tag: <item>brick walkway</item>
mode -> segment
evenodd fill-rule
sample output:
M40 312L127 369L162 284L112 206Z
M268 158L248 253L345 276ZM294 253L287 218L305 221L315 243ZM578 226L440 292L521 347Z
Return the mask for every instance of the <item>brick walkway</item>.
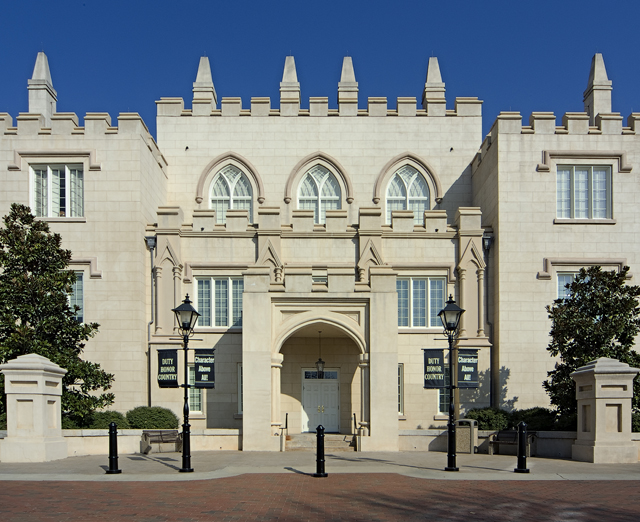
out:
M281 521L305 521L348 520L352 521L443 520L458 522L489 521L637 522L640 518L640 481L452 481L428 480L392 474L332 474L323 479L293 473L289 474L255 474L210 480L183 482L96 482L8 481L0 482L0 521L5 522L22 522L130 520L137 522L232 520Z

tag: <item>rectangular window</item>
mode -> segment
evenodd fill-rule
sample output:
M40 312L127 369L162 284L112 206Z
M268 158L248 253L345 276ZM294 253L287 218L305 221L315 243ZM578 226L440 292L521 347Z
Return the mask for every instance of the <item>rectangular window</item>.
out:
M203 389L192 387L189 388L189 409L190 413L201 414L203 413ZM194 365L189 365L189 384L194 386L195 382L195 369Z
M570 290L566 286L571 284L574 280L578 272L565 272L557 274L557 279L558 283L557 290L557 299L563 299L570 296Z
M198 325L202 327L226 327L231 326L238 327L242 325L242 298L244 282L242 278L225 277L221 278L196 278L197 294L197 305L198 311L201 315L198 320Z
M32 209L37 217L84 217L84 182L82 165L35 165L31 167L32 177Z
M447 364L444 368L444 376L445 388L439 389L439 414L449 414L450 398L450 392L448 387L450 384L450 369Z
M557 166L557 217L568 219L608 219L612 217L611 206L611 168L607 166Z
M404 409L404 364L399 362L398 367L398 413L403 415Z
M77 321L81 323L84 322L84 311L83 313L84 306L83 302L84 298L83 283L83 272L76 272L76 280L72 287L71 293L69 295L69 305L73 311L75 305L79 308L75 312L75 317Z
M433 278L397 278L398 306L398 327L418 327L427 328L438 327L441 323L437 315L445 307L445 293L446 279L441 277Z

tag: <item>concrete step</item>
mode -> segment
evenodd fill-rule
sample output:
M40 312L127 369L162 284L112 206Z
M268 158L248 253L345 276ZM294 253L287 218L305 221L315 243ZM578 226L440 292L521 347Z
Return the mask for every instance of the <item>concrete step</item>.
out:
M286 436L285 451L302 451L315 452L317 444L316 434L310 433L308 434L299 434ZM349 434L327 434L325 437L325 452L346 451L355 451L355 444L352 447L353 435Z

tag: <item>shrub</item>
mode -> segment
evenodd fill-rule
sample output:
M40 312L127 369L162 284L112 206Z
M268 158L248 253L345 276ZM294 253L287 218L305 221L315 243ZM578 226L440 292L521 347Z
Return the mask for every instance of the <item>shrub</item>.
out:
M107 411L99 412L94 412L91 417L90 429L109 429L110 422L115 422L118 429L129 429L129 423L122 413L115 411Z
M69 416L63 414L61 424L62 429L83 429L84 427L77 417Z
M527 431L548 431L557 429L556 424L556 412L553 411L547 408L539 407L534 407L529 409L519 410L515 410L510 413L510 426L516 428L521 421L524 421L527 426Z
M481 409L472 409L466 413L465 418L470 419L474 419L478 421L478 430L503 430L509 428L509 412L495 408L483 408Z
M1 415L0 413L0 430L6 430L7 428L7 415L6 413L2 413Z
M570 414L566 414L564 415L558 414L555 429L559 431L577 431L577 413Z
M179 421L176 415L170 409L159 407L154 407L140 406L131 410L126 413L126 418L131 429L178 429Z
M636 412L632 414L632 432L640 432L640 412Z

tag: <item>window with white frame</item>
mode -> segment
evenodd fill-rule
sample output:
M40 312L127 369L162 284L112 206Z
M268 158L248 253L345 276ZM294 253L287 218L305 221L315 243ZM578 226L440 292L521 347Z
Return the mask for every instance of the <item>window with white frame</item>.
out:
M445 299L446 279L442 277L412 277L408 278L398 278L396 283L398 296L398 327L414 327L423 328L438 327L442 324L437 314L445 307Z
M242 298L244 283L242 277L196 277L198 311L201 315L198 319L198 327L226 327L233 326L238 327L242 325Z
M199 414L203 414L203 389L194 387L195 381L195 368L192 363L189 367L189 383L191 386L189 389L189 409L190 413Z
M252 188L248 178L240 169L233 165L228 165L217 173L212 182L210 192L210 207L216 211L216 222L221 224L226 223L226 213L228 209L249 210L249 222L252 222Z
M444 368L444 380L445 388L439 388L439 401L438 408L440 414L449 414L450 398L450 392L448 387L450 384L450 369L447 364Z
M557 218L576 219L608 219L612 217L611 204L611 167L607 166L557 166Z
M396 210L412 210L414 213L414 224L423 224L424 211L429 209L429 189L425 179L419 171L410 165L405 165L395 172L387 188L386 196L387 216L387 224L391 224L391 213Z
M398 412L401 416L404 412L404 364L399 362L398 367Z
M84 301L83 278L83 272L75 272L76 280L72 286L71 292L68 297L70 307L73 311L76 306L79 308L75 312L75 317L77 321L81 323L84 322Z
M298 208L301 210L314 210L314 223L319 224L324 224L326 220L326 210L339 210L341 207L341 191L340 186L336 178L328 169L321 165L315 165L306 173L301 182L298 193Z
M70 165L58 164L56 165L32 165L30 169L32 182L31 205L36 217L84 217L84 187L83 168L81 164Z
M570 296L570 289L566 286L571 285L575 279L577 272L557 272L557 298L562 299L566 298Z

